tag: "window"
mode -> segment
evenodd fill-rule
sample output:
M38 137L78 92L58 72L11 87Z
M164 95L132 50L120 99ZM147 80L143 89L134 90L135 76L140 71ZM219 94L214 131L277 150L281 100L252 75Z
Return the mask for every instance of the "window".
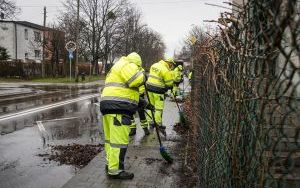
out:
M41 33L39 32L34 31L34 41L37 42L41 42Z
M28 59L28 53L25 53L25 59Z
M36 50L34 51L35 53L35 59L40 59L40 50Z
M28 29L24 29L24 34L25 40L28 40Z

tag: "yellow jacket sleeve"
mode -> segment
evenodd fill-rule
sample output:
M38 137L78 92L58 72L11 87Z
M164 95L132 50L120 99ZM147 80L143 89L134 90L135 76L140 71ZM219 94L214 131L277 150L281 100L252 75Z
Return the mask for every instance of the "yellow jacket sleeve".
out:
M125 82L126 85L131 88L137 88L142 85L144 84L145 80L144 72L143 69L139 68L136 64L132 63L129 63L129 64L123 67L120 73Z
M163 72L162 73L163 79L165 84L167 87L171 87L173 86L174 78L174 72L171 70L167 70Z
M181 72L177 67L173 72L174 72L174 82L180 82L181 80L181 75L182 77Z

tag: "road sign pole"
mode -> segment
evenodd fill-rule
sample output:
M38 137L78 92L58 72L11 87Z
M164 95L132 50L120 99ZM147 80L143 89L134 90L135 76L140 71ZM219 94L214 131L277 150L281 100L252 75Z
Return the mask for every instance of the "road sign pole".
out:
M90 62L90 75L91 77L91 72L92 62Z
M70 41L67 43L66 44L65 48L68 50L69 54L70 70L70 82L72 77L71 73L72 63L72 61L73 57L74 59L73 53L76 49L76 43L72 42L74 41ZM76 77L76 73L75 71L75 75Z
M71 81L71 64L72 60L73 59L69 58L70 62L70 83Z

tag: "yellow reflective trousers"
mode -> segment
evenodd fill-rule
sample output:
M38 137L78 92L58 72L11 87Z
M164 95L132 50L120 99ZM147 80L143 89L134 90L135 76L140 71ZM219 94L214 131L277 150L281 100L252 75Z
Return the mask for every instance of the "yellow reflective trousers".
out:
M116 175L120 173L120 172L124 170L124 166L125 156L127 149L129 141L129 135L131 122L132 118L131 117L119 114L107 114L103 116L103 125L105 136L105 143L106 161L108 165L108 173L112 175Z
M161 126L162 124L162 118L164 106L164 94L159 94L151 92L147 92L149 93L149 97L150 103L154 106L155 110L154 116L155 114L155 119L158 125ZM148 115L151 115L151 111L150 114Z

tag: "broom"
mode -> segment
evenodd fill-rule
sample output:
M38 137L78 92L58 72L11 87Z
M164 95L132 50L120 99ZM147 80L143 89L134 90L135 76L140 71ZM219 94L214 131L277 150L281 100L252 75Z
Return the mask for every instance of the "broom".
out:
M170 156L166 150L166 149L163 145L159 134L158 125L156 122L153 110L149 110L151 111L152 119L154 123L156 131L157 136L159 141L160 147L160 153L163 158L169 163L172 163L173 162L173 158ZM145 87L145 91L149 104L151 104L148 92L146 88L146 84Z
M172 93L176 104L179 112L179 121L181 125L186 125L186 121L187 122L183 111L182 110L179 106L178 101L177 103L176 97L173 91L170 92Z

